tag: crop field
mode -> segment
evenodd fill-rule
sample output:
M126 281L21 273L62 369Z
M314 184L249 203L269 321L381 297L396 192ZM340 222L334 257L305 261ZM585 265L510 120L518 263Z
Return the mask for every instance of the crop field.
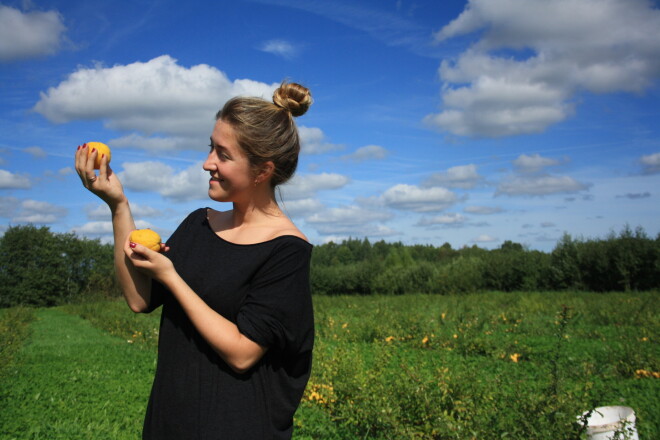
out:
M459 296L404 295L398 296L315 296L317 330L313 374L296 417L294 439L585 439L577 416L598 406L615 405L631 406L636 414L640 440L660 439L660 293L505 293L496 292ZM159 314L134 315L123 302L106 300L49 308L16 308L0 310L0 439L138 439L155 364Z

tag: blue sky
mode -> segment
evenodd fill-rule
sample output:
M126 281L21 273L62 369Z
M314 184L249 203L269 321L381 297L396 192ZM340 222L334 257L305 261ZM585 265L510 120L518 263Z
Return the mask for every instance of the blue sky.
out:
M640 225L652 237L660 233L660 7L657 1L635 0L383 0L339 1L305 0L163 1L35 1L0 2L0 234L10 226L31 223L106 241L112 239L109 213L96 197L85 191L73 169L75 147L87 141L103 141L112 147L112 167L121 177L139 227L151 227L167 238L189 211L201 206L230 209L207 198L208 176L201 168L216 112L229 97L240 94L269 97L281 80L290 79L310 87L315 101L308 113L297 120L304 143L297 176L282 189L283 207L314 244L351 237L425 244L498 248L506 239L549 252L565 232L575 237L598 238Z

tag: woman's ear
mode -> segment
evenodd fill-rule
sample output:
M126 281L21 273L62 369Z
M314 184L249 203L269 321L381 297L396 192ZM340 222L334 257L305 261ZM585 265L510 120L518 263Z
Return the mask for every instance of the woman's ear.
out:
M258 172L255 178L255 185L270 180L273 175L275 171L275 167L273 161L267 161L259 166Z

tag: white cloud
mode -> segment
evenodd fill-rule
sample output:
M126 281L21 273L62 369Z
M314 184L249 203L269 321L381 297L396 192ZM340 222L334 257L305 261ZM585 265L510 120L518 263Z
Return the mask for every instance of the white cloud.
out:
M302 153L313 154L320 154L340 150L344 148L342 145L333 144L326 141L325 136L321 129L314 127L299 126L298 130L301 142L301 149Z
M28 147L23 149L26 153L30 154L33 158L39 159L43 159L47 157L48 153L42 148L37 146L31 146L33 147Z
M660 152L653 154L642 156L640 160L643 170L643 174L655 174L660 173Z
M512 176L503 180L497 187L496 195L504 194L511 196L525 195L530 196L539 196L563 193L574 193L588 189L590 185L578 181L568 176L560 176L542 175L540 176Z
M342 156L342 159L351 161L356 162L363 162L369 160L378 160L386 158L389 152L383 147L376 145L366 145L368 146L361 147L352 153L347 155Z
M259 96L269 100L278 84L267 84L247 79L229 80L224 72L203 63L189 68L178 65L176 60L166 54L148 61L110 67L98 66L91 68L81 67L57 86L49 88L47 92L42 92L34 110L56 124L77 120L102 120L108 128L150 136L156 133L183 138L192 136L202 142L212 131L215 114L229 98L238 95ZM120 137L119 142L128 142Z
M311 174L303 175L297 174L288 182L280 187L285 201L292 200L304 199L312 197L319 191L340 189L349 183L350 179L346 176L333 173L323 173L319 174Z
M502 208L498 207L473 206L468 206L464 208L465 213L480 215L488 215L503 212Z
M448 213L443 215L432 217L423 217L418 221L417 226L433 226L437 225L448 226L458 226L464 224L466 220L464 216L458 213Z
M405 184L398 184L386 190L381 197L382 202L389 207L402 210L407 210L417 212L432 212L441 211L453 205L457 200L456 195L452 192L445 188L440 187L420 188L419 187Z
M323 209L323 205L318 199L312 198L306 198L304 199L295 200L287 201L283 202L281 207L285 213L290 217L301 217L313 214L313 213L321 211Z
M11 172L6 170L0 169L0 189L26 189L31 188L31 181L28 176L24 175L15 174Z
M557 164L561 163L557 160L543 157L538 154L531 155L521 154L517 159L512 162L517 171L521 173L536 173L547 167L559 165Z
M92 221L80 226L72 228L72 232L87 236L112 236L113 232L113 226L111 221ZM154 226L148 222L140 220L136 220L135 222L138 229L150 228L155 230Z
M149 191L158 193L165 198L180 201L203 199L208 198L208 173L202 169L202 163L200 162L178 172L173 168L161 162L152 161L134 163L123 163L124 170L117 174L125 188L137 191Z
M131 202L130 205L131 212L134 218L155 217L159 217L163 215L163 211L149 206ZM102 203L97 205L90 205L86 206L85 210L87 217L91 220L106 220L110 218L111 214L109 207L106 204Z
M19 223L50 224L58 222L67 212L66 208L46 202L27 199L21 202L17 214L12 218L12 222Z
M471 189L478 185L482 178L477 172L476 167L473 163L468 165L451 167L444 172L436 173L430 176L423 184L424 187L441 186L452 188Z
M389 213L381 210L368 209L352 205L350 206L340 207L327 209L312 215L305 218L305 222L314 227L321 235L334 235L367 236L387 236L397 234L394 230L386 226L376 223L388 220L393 216Z
M589 0L470 0L466 8L458 17L436 33L437 42L442 42L457 36L483 31L478 41L455 60L441 62L440 75L443 82L443 107L440 113L426 116L425 121L435 127L458 135L496 137L540 132L549 126L567 118L574 109L569 99L581 89L598 93L643 91L651 85L660 74L660 11L646 0L604 0L596 2ZM524 50L531 51L532 55L525 58Z
M59 13L55 11L42 12L38 11L21 12L20 10L0 4L0 61L5 62L54 54L59 50L64 32L66 28Z
M292 59L296 57L299 52L299 48L286 40L276 39L265 41L260 47L259 50L273 54L282 57L286 59Z
M498 241L498 238L490 236L491 235L486 234L482 234L472 239L473 244L474 243L490 243Z

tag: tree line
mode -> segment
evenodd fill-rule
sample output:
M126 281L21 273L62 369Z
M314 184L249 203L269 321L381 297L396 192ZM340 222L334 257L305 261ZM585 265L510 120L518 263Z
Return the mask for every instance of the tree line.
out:
M565 233L551 252L531 250L518 243L506 240L498 249L488 250L476 246L454 249L448 242L440 246L426 245L407 245L382 241L372 243L367 239L350 239L337 243L332 242L315 246L312 256L311 281L313 293L319 295L354 295L419 293L434 294L461 294L482 291L552 291L557 290L614 291L650 290L660 288L660 235L651 239L642 228L633 229L627 226L621 231L599 239L576 238ZM51 306L82 299L91 295L116 296L120 292L114 274L112 245L66 233L53 233L49 227L11 226L0 239L0 309L18 305Z
M626 225L618 234L613 232L603 239L576 238L565 233L550 253L525 248L522 244L506 240L498 249L488 250L476 246L454 249L448 242L440 246L377 242L372 244L366 239L350 239L338 244L333 242L314 247L311 280L314 293L323 295L344 294L358 295L419 293L434 294L460 294L481 291L535 291L578 290L602 292L609 291L642 291L660 288L660 234L654 239L649 237L642 228L633 229Z

